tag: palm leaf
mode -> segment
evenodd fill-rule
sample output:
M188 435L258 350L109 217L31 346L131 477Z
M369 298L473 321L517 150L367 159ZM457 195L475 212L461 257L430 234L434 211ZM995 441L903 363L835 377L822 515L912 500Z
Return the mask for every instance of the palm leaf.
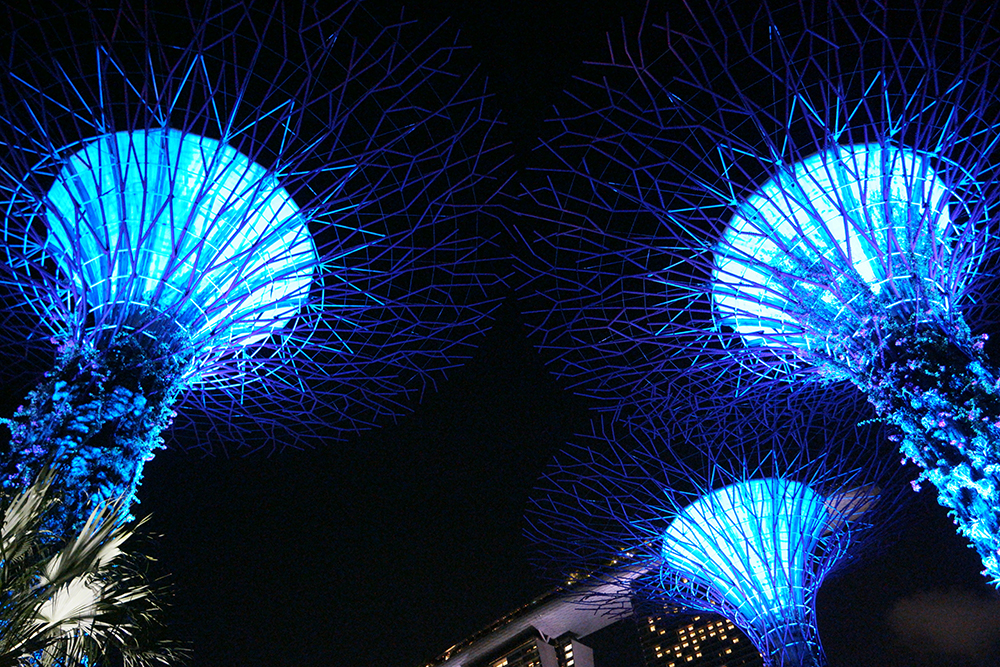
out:
M57 502L50 493L51 473L43 473L35 483L12 498L3 498L0 514L0 667L60 667L117 664L133 667L173 664L187 653L170 641L159 639L159 596L143 574L143 559L125 549L143 521L129 527L123 523L121 501L97 504L78 533L65 540L44 531L44 520Z

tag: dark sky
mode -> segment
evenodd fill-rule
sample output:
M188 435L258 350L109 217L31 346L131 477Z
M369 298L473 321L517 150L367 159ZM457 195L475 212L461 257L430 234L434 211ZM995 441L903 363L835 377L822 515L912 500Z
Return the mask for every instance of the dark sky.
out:
M298 666L352 667L360 665L414 667L545 589L527 562L528 548L521 536L523 508L536 478L558 447L586 425L585 403L560 389L526 339L514 302L509 301L474 358L409 417L349 442L265 456L228 459L166 450L147 466L138 513L152 512L151 528L162 535L151 549L177 589L170 617L176 635L193 643L195 667ZM832 666L999 665L1000 603L977 575L977 562L925 491L913 509L911 528L880 560L828 583L820 598L820 624ZM532 146L542 119L584 60L601 58L606 47L604 35L625 12L633 20L641 10L641 2L567 2L427 0L407 8L408 14L432 26L448 17L486 73L519 151ZM378 0L373 9L390 20L400 5Z

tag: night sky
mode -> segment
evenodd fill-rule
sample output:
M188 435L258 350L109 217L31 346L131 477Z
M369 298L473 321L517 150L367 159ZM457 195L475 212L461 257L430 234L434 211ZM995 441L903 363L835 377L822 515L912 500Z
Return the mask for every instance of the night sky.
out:
M521 536L524 507L537 477L562 443L587 426L587 403L561 389L527 339L514 299L508 298L475 356L410 415L345 443L317 443L316 449L230 458L167 450L147 466L137 514L151 513L150 529L161 535L147 548L176 591L168 618L174 635L192 644L195 667L267 666L330 667L378 666L415 667L547 588L528 563L531 548ZM979 578L976 554L965 548L927 490L914 498L910 528L879 559L827 583L820 596L820 627L832 666L919 665L1000 665L1000 600ZM429 0L407 7L407 14L431 26L447 18L488 76L522 167L548 112L586 59L600 59L606 47L605 32L616 29L623 12L632 22L642 11L641 1L540 3L526 0L460 1ZM391 21L401 5L379 0L372 10Z

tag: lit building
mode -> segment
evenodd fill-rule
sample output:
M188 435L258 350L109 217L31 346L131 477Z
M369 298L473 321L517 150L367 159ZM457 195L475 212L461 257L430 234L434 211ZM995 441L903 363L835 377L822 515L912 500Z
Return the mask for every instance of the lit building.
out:
M561 589L555 589L537 598L499 619L465 640L451 647L423 667L596 667L592 650L579 640L632 614L631 602L615 582L616 591L611 589L611 584L577 586L572 592ZM613 596L619 601L615 607L588 605L586 600L595 596L602 599Z
M627 596L621 597L618 610L586 603L597 593L608 593L591 586L576 589L570 594L561 588L542 595L494 622L482 630L452 647L421 667L611 667L591 648L591 640L599 632L621 621L628 623L635 613ZM627 667L763 667L763 659L749 638L731 622L717 615L678 616L681 608L671 608L665 614L640 617L636 620L639 661ZM617 633L614 641L635 641L636 634Z
M709 615L698 615L679 622L676 618L657 616L646 617L639 622L639 638L645 667L759 667L763 665L763 659L750 640L731 622L721 617Z
M530 635L515 643L514 648L508 647L501 650L502 655L485 658L469 663L473 667L594 667L593 652L570 634L551 642L545 640L539 636Z
M540 638L536 637L529 637L514 648L507 651L505 655L500 658L492 660L489 664L493 667L539 667L541 663L541 652L539 649Z

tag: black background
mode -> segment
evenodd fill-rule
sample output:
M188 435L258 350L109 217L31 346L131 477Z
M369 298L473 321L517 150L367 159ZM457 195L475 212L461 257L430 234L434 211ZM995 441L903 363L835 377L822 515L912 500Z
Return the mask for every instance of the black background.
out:
M408 418L345 443L317 443L316 449L246 457L163 451L147 467L137 514L152 513L151 529L162 535L148 548L176 590L169 616L173 635L192 643L194 665L217 667L264 665L347 667L363 665L415 667L547 588L528 565L529 546L521 536L524 507L535 480L559 446L587 425L586 403L561 390L527 340L514 300L510 298L473 358ZM955 535L952 526L927 491L915 498L910 529L877 560L826 584L820 598L820 628L832 665L994 665L1000 663L996 643L1000 605L978 575L978 560ZM487 76L518 155L514 165L525 165L545 116L585 61L603 57L607 30L617 30L621 16L634 23L644 8L641 2L566 1L562 2L436 0L409 5L405 13L430 27L447 19ZM369 7L387 21L397 17L401 4L379 0ZM941 645L933 645L929 629L947 625ZM909 598L930 615L925 618L904 604ZM891 625L892 608L903 609L893 617L914 622ZM937 591L933 597L912 597L922 591Z

